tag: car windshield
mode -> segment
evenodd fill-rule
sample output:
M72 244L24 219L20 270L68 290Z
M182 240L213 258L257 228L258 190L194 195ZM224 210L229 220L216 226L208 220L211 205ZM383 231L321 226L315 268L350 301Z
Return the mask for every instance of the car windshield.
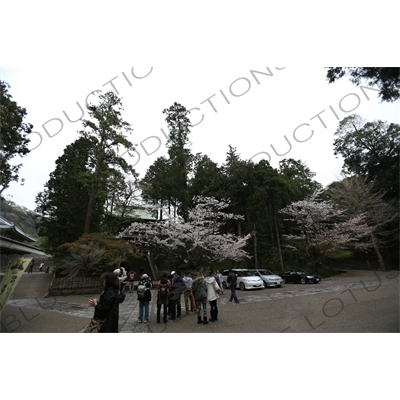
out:
M254 272L248 271L242 271L240 272L241 276L249 277L252 276L256 276Z
M268 270L258 270L261 275L275 275L275 274Z
M307 272L302 270L299 270L295 272L300 275L304 274L302 275L306 274L306 275L310 273Z

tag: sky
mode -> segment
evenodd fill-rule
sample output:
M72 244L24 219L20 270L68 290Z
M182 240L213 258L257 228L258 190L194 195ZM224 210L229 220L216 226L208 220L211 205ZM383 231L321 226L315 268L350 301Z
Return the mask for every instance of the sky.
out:
M225 160L230 145L236 148L242 159L256 162L266 158L276 169L282 159L291 158L302 161L317 175L313 178L325 186L340 178L342 159L334 156L333 145L334 135L340 120L356 112L368 121L379 119L400 124L399 104L383 103L378 99L377 89L357 87L345 77L333 84L327 84L325 68L321 67L133 67L120 67L63 68L59 67L16 67L0 68L0 78L11 86L10 93L19 106L27 109L26 121L34 125L29 146L31 151L26 157L13 159L15 163L22 163L19 176L25 180L24 186L14 183L2 194L17 204L32 210L36 208L35 197L43 190L50 173L54 171L57 158L61 156L66 146L79 138L81 119L89 118L84 104L95 100L95 93L113 91L122 99L124 119L132 125L133 133L129 138L136 146L136 152L123 154L142 178L150 165L158 158L167 154L165 143L168 130L162 111L177 101L191 111L190 116L193 127L189 136L192 152L205 154L221 165Z

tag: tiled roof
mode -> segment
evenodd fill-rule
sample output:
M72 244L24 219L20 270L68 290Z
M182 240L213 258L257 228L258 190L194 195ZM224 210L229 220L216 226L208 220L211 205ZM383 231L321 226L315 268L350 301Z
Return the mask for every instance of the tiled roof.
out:
M0 233L4 236L6 236L14 240L25 242L35 242L36 240L23 232L10 222L3 217L0 216Z

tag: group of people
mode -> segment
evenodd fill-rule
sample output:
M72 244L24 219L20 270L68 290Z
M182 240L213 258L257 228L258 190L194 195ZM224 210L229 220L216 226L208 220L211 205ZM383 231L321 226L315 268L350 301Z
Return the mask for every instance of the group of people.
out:
M32 260L29 265L28 268L28 274L31 273L33 273L33 269L35 262L35 260ZM41 262L39 266L40 273L41 271L42 273L42 270L44 266L44 262ZM49 270L49 266L46 271L48 274Z
M214 322L218 320L218 312L217 301L220 294L223 294L222 279L218 276L218 272L212 272L206 277L200 272L194 280L188 271L182 279L175 271L172 271L170 276L164 275L157 285L157 323L161 323L161 310L163 310L163 323L168 322L168 315L170 320L174 320L181 317L182 308L181 303L182 293L184 299L186 315L189 315L191 311L197 314L197 318L198 324L208 324L209 321ZM210 308L210 318L208 321L208 303Z
M170 275L164 274L157 284L157 323L161 323L161 316L163 323L181 318L182 310L181 299L183 294L186 315L189 315L191 311L197 315L197 324L207 324L218 320L218 308L217 301L223 292L222 276L218 271L209 273L207 277L199 272L194 280L188 271L182 279L176 271L172 271ZM105 274L103 278L104 289L99 299L89 299L89 305L95 308L94 317L104 321L100 333L118 333L119 304L123 302L126 296L123 292L123 284L129 275L122 267L113 272ZM139 323L148 323L150 319L150 303L152 299L152 279L146 274L141 274L137 287L137 292L139 304ZM233 273L228 276L227 282L231 284L231 301L239 302L234 291L236 284L236 275ZM132 286L128 291L133 294L133 284L134 274L132 280ZM208 304L211 317L208 320Z

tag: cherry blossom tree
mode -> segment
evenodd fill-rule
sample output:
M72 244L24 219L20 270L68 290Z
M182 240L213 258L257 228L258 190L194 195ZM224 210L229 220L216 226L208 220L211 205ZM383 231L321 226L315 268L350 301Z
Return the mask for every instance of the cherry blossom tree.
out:
M280 210L281 213L287 216L286 221L294 221L298 232L290 235L284 235L291 241L300 242L306 253L309 259L313 261L315 270L317 270L323 256L332 253L345 249L353 249L366 250L371 247L371 243L364 239L368 238L371 230L365 222L365 214L360 214L350 218L346 218L344 210L339 209L332 201L323 200L317 199L320 192L316 192L308 199L301 201L295 202ZM294 247L298 249L299 245Z
M244 219L239 215L223 212L230 205L230 201L220 201L212 197L205 197L199 196L193 198L194 207L188 211L187 222L181 217L171 215L164 211L164 217L162 221L143 223L135 222L117 236L132 242L158 246L162 250L178 259L180 263L188 265L191 269L200 270L206 266L229 259L235 261L241 261L251 256L243 249L251 235L240 237L232 233L222 233L221 229L228 220Z

